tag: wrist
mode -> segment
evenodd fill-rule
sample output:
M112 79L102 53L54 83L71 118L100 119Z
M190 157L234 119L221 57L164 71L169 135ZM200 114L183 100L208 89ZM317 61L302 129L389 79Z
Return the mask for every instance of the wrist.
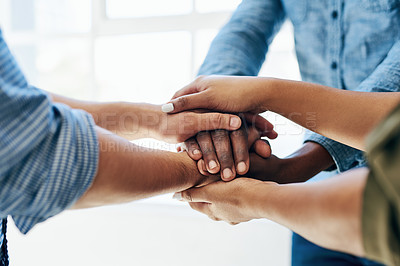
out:
M146 104L142 103L138 104L134 103L128 103L117 103L119 121L117 130L119 135L128 136L129 139L148 138L157 138L158 134L158 130L162 116L161 107L156 105Z
M275 106L279 106L279 102L283 98L280 96L282 87L281 89L280 87L281 83L281 80L273 78L260 78L259 81L260 83L258 87L258 91L257 95L261 101L261 108L266 111L271 111L275 112L279 111L275 107Z
M269 219L273 210L274 201L278 198L279 192L282 186L276 183L272 182L261 182L255 186L248 194L247 199L245 202L245 208L250 212L249 215L254 219L260 219L265 218Z
M281 183L292 183L305 182L319 173L325 170L334 165L334 161L326 149L317 143L312 142L308 142L303 145L303 147L291 155L282 160L281 167Z
M199 171L197 166L197 162L193 160L188 156L186 152L176 153L177 162L179 171L177 175L181 176L182 183L182 187L179 191L185 190L194 187L199 186L203 186L215 181L219 180L219 176L203 176Z

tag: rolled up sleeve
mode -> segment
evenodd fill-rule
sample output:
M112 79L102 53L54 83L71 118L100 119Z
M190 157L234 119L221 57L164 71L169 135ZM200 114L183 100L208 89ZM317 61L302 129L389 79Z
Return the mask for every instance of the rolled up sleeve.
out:
M392 47L386 57L370 76L361 83L358 88L355 88L356 91L373 92L400 92L400 41L397 41ZM348 170L355 167L366 166L366 161L361 151L355 149L327 138L315 133L311 133L306 139L305 142L310 141L318 143L324 147L329 152L336 164L337 169L341 172Z
M94 121L90 115L80 110L74 110L62 104L56 104L52 102L46 93L28 84L2 38L0 31L0 176L0 218L11 216L14 220L16 225L22 233L26 233L35 225L67 209L77 201L91 185L97 170L99 153Z

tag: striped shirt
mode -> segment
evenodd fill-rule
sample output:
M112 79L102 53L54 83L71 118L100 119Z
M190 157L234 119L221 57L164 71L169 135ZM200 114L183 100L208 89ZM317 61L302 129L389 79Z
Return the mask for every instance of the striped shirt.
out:
M98 159L98 142L96 134L94 121L90 115L80 110L74 110L62 104L53 103L45 92L30 85L27 81L9 50L0 29L0 219L11 216L19 230L25 234L35 225L59 213L68 208L76 202L90 186L97 171ZM0 247L4 237L0 234Z

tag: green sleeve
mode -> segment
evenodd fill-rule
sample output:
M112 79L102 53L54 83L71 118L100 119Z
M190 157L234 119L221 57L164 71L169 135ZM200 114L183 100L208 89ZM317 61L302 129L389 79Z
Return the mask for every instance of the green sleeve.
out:
M388 265L400 265L400 105L392 113L369 137L367 143L367 156L369 165L371 170L368 179L364 193L362 221L364 246L366 255L369 259L381 261Z

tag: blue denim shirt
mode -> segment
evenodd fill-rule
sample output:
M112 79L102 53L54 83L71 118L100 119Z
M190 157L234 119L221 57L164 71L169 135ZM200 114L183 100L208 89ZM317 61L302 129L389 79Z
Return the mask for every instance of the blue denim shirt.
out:
M206 75L214 74L235 75L257 75L263 63L270 44L286 18L290 19L294 26L296 52L299 64L302 80L346 90L373 91L400 91L400 0L243 0L242 4L237 9L228 23L223 28L213 42L199 73ZM362 152L313 133L308 135L306 141L314 141L326 148L333 158L339 171L345 171L351 168L365 165L365 160Z

